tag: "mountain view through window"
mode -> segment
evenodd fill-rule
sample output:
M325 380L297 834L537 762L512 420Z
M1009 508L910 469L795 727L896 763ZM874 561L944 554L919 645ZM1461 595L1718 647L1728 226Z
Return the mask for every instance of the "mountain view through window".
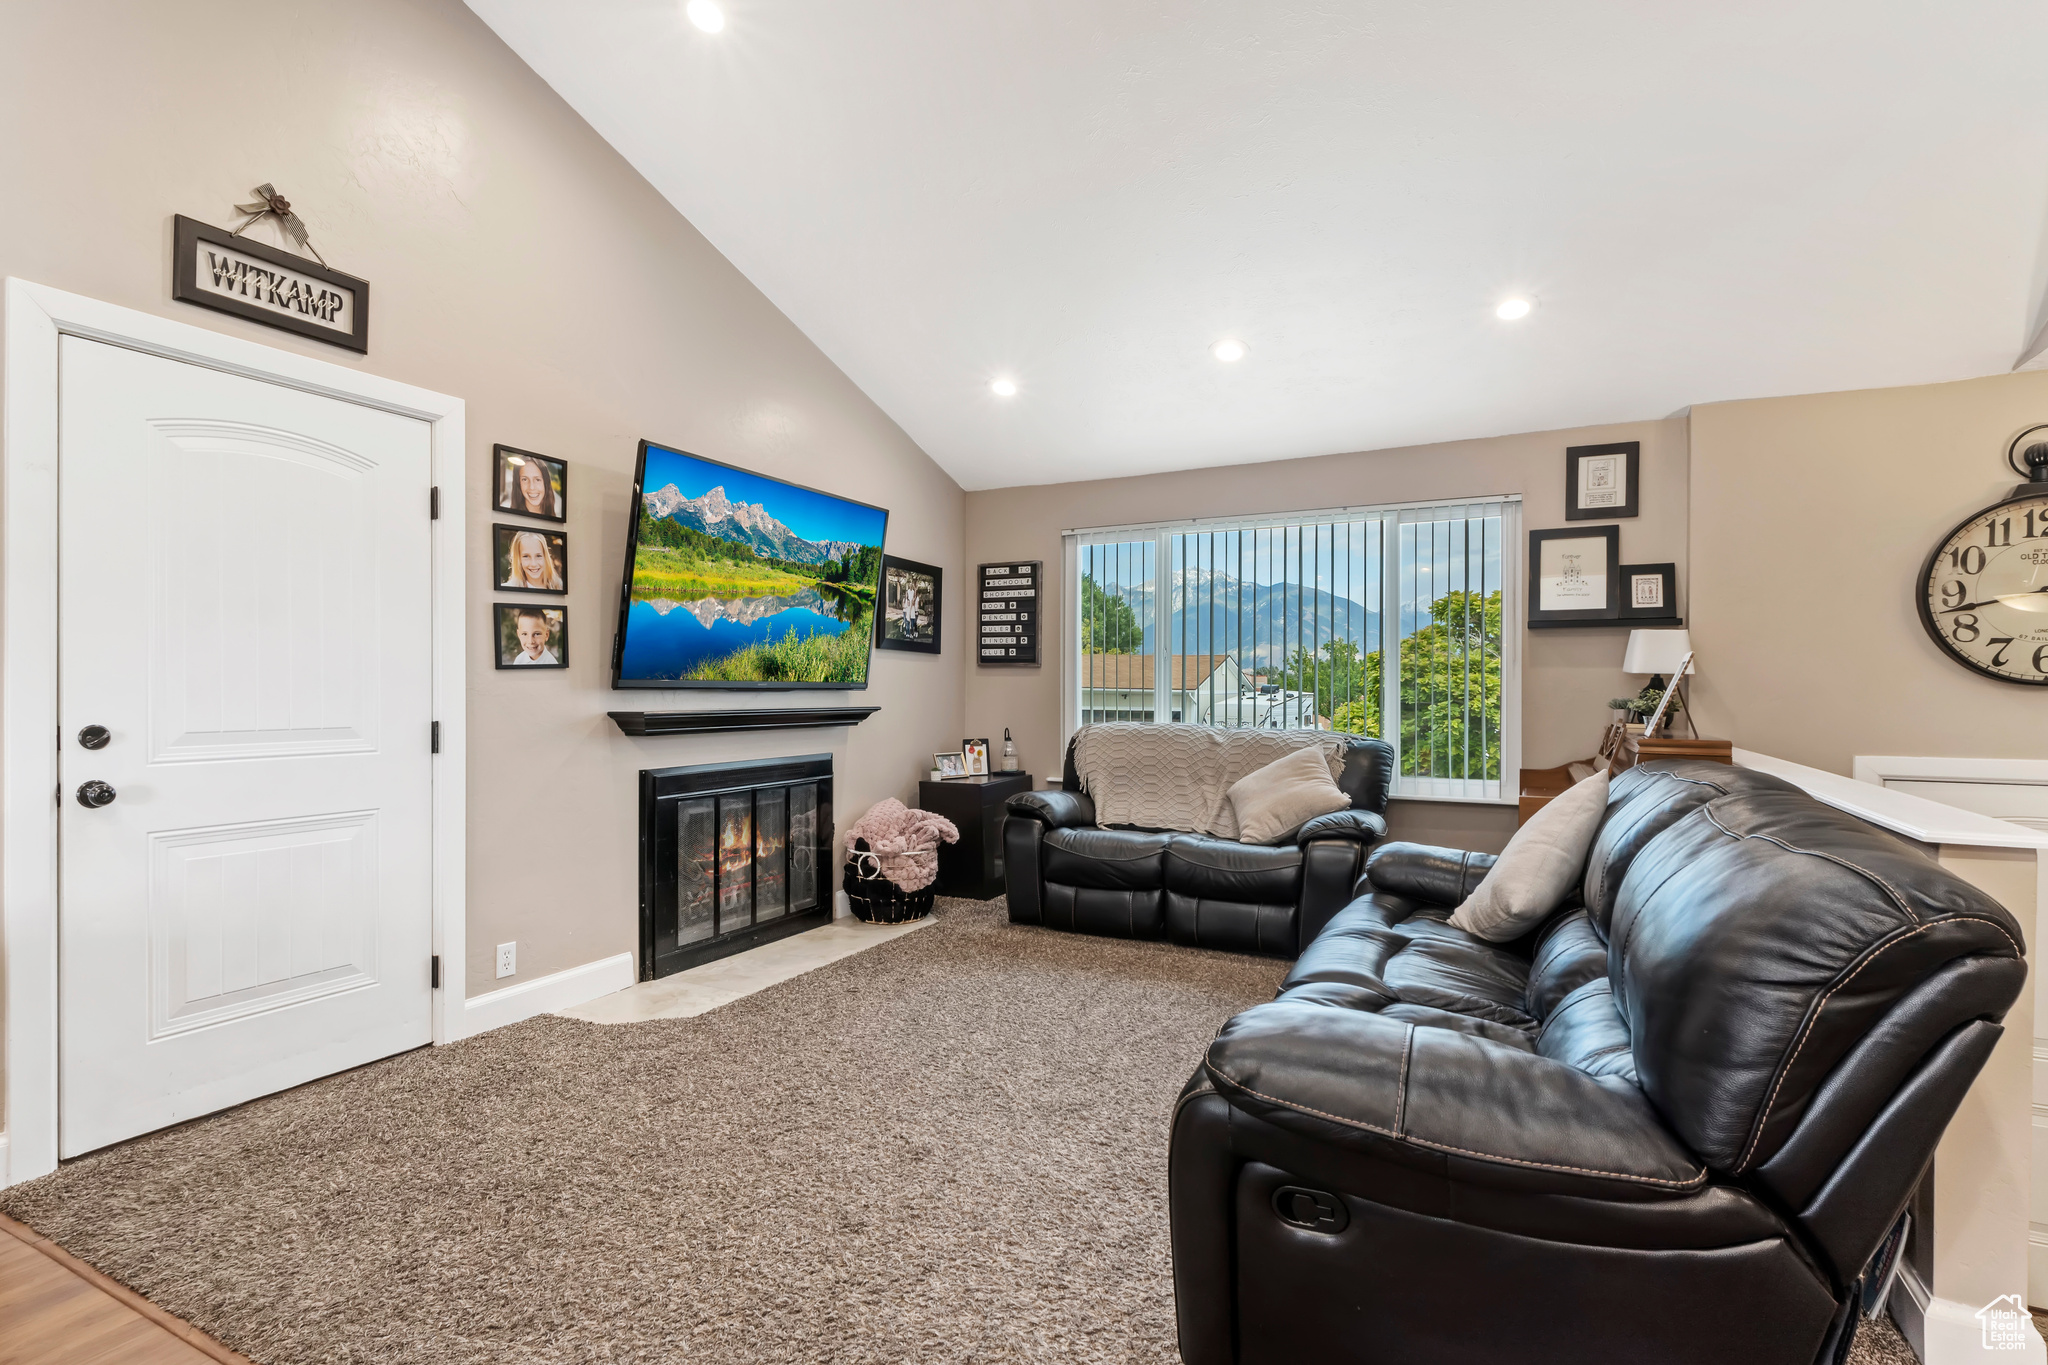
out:
M1505 525L1514 505L1494 502L1280 521L1124 531L1076 538L1078 722L1157 719L1238 728L1338 731L1385 738L1396 744L1401 789L1413 795L1497 796L1503 768Z

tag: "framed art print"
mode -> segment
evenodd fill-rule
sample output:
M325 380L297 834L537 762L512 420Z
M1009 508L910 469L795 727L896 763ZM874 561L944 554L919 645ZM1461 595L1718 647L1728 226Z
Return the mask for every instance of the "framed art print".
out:
M990 771L989 762L990 743L987 738L971 739L963 739L964 772L969 776L988 776Z
M504 669L529 667L563 669L568 668L569 642L565 606L551 606L540 604L494 603L496 668Z
M494 586L500 591L565 594L568 587L568 563L565 532L522 526L493 523L493 566Z
M1620 565L1621 594L1619 616L1624 620L1674 622L1678 619L1675 586L1675 563Z
M1570 447L1566 453L1566 520L1595 520L1636 517L1639 513L1638 491L1640 442L1628 442Z
M876 647L882 649L940 654L941 568L884 554L882 561L882 609L876 613Z
M567 521L567 467L564 461L500 444L494 446L494 508L498 511L559 522Z
M962 751L935 753L933 770L939 774L942 780L949 780L966 776L965 757Z
M1530 531L1529 536L1529 625L1536 626L1611 621L1618 617L1621 589L1618 556L1619 530L1618 526Z

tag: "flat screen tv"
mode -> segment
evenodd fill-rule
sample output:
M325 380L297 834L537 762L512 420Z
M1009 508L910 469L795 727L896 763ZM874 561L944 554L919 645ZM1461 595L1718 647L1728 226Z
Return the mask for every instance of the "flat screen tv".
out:
M861 689L867 686L875 604L887 521L887 510L751 472L642 440L633 489L636 516L629 538L613 657L613 688Z

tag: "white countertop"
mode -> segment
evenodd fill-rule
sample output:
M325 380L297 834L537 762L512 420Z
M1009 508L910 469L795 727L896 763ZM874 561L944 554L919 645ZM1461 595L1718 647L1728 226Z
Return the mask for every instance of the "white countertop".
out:
M1924 843L1986 847L2048 848L2048 834L2018 825L1856 779L1737 748L1731 756L1738 765L1769 773L1802 788L1820 801L1886 829Z

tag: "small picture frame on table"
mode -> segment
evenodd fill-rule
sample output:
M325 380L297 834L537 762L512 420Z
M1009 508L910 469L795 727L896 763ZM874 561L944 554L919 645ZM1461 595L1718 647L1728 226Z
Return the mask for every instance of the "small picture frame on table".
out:
M498 511L559 522L567 521L567 466L565 461L500 444L494 446L494 508Z
M985 776L990 774L989 759L990 743L987 738L963 740L963 756L965 767L965 774L969 776Z
M566 606L517 603L494 603L496 668L501 669L525 668L564 669L568 668L569 648Z
M1537 530L1529 532L1529 625L1538 627L1614 621L1618 618L1622 584L1618 564L1619 530L1618 526Z
M933 772L942 780L960 778L966 776L964 756L962 752L941 753L934 754Z
M1625 442L1569 447L1566 452L1566 521L1631 518L1639 515L1639 482L1640 442Z
M884 554L882 562L882 604L876 615L876 647L880 649L940 654L940 616L943 573L941 568Z
M1635 621L1661 621L1674 622L1678 619L1674 563L1623 565L1619 568L1621 591L1619 619Z

